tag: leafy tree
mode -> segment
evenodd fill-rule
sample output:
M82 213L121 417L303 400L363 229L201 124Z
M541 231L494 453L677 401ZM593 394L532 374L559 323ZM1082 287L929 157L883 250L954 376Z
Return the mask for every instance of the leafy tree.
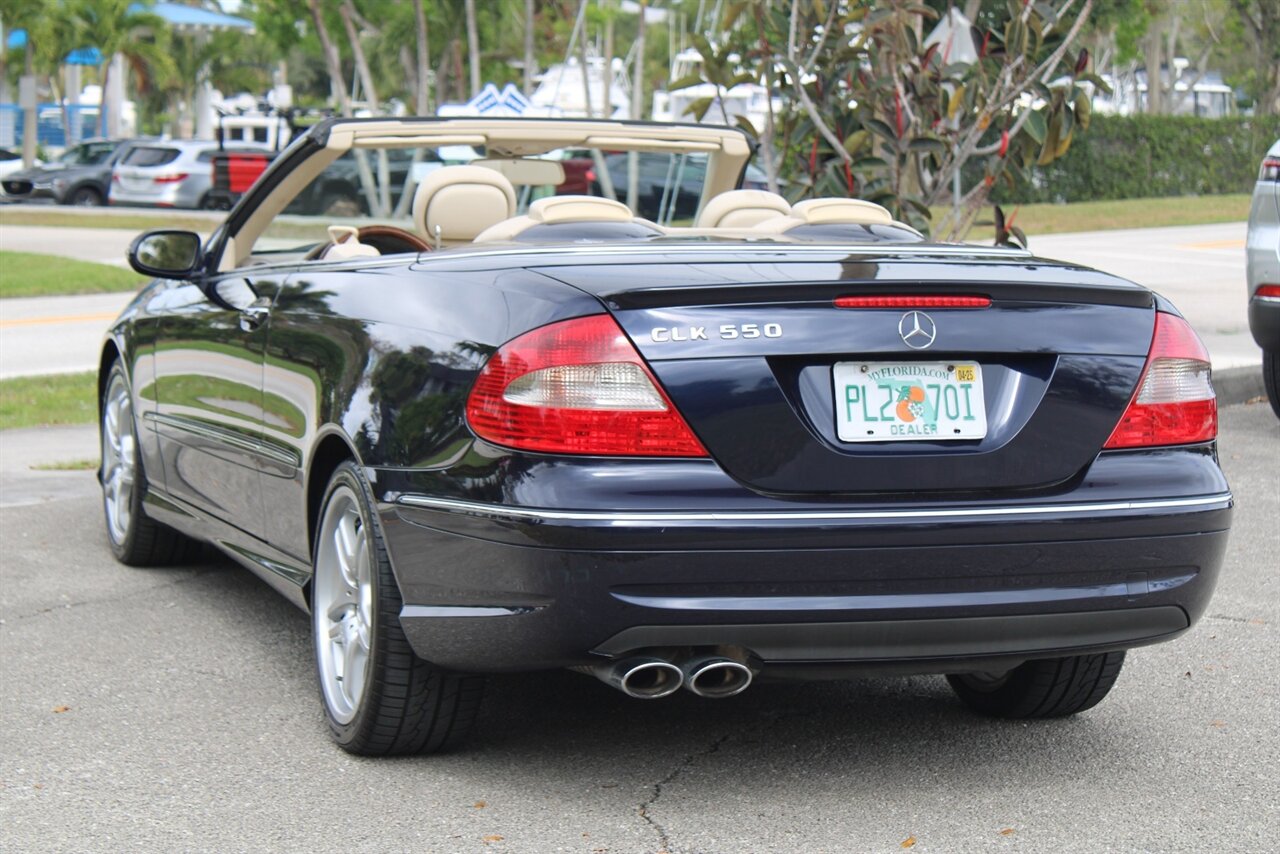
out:
M897 217L929 229L930 207L951 197L953 178L974 158L983 158L986 170L968 187L962 187L956 206L932 231L944 239L962 239L997 183L1036 164L1045 165L1065 153L1078 129L1087 129L1091 105L1081 82L1106 85L1088 70L1088 54L1067 54L1093 9L1093 0L1082 2L983 4L972 31L979 57L970 64L949 61L936 44L925 46L924 32L940 16L937 9L912 0L854 0L845 4L815 0L766 0L727 4L717 39L694 40L703 60L700 78L722 90L746 79L759 80L787 97L783 108L763 129L750 127L776 155L776 170L792 197L850 195L882 203ZM697 105L704 114L716 99Z
M72 12L79 28L101 52L103 62L100 73L104 103L110 80L111 62L117 54L122 55L139 80L139 87L145 91L158 79L173 74L175 69L172 57L167 48L168 30L164 20L136 0L80 0L71 4ZM107 114L105 108L102 112L102 128L105 135Z

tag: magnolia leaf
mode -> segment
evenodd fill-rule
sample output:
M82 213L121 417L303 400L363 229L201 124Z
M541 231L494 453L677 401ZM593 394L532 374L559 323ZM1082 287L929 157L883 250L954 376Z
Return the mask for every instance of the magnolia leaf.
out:
M756 82L756 76L753 72L745 71L734 76L730 80L726 88L730 89L741 84Z
M865 130L859 130L848 136L844 141L844 147L847 153L853 155L871 142L871 134Z
M940 140L931 138L920 137L912 139L908 145L908 150L916 152L929 152L943 154L946 150L946 144Z
M1068 150L1072 141L1073 135L1073 130L1068 130L1059 142L1054 154L1054 159L1064 156Z
M1047 127L1043 111L1033 111L1027 117L1024 127L1027 133L1036 143L1043 144L1045 139Z
M705 82L699 74L695 73L684 76L667 85L668 91L674 91L699 85Z
M903 196L898 199L902 204L913 209L919 213L927 220L931 219L932 213L928 206L915 197Z
M954 119L961 105L963 104L966 88L964 84L959 84L950 97L947 109L947 115L948 119Z
M694 116L700 122L717 99L711 96L696 99L688 104L687 110Z
M750 120L745 115L734 115L734 122L743 130L754 138L758 138L760 135Z
M863 125L868 129L889 141L896 143L897 136L887 123L878 119L871 118L863 121Z
M854 161L850 166L855 170L862 170L876 168L888 168L889 162L879 157L866 157Z
M1092 108L1090 99L1085 92L1081 90L1077 90L1074 98L1075 114L1082 131L1087 131L1090 125Z
M1042 166L1050 164L1054 158L1058 146L1061 129L1061 119L1059 114L1055 114L1048 120L1048 127L1040 154L1036 164Z
M747 2L733 2L727 4L721 22L721 32L731 32L737 20L742 13L750 4Z
M1105 80L1095 73L1089 72L1090 73L1081 74L1078 79L1082 81L1087 81L1093 84L1100 91L1105 94L1112 94L1112 88Z

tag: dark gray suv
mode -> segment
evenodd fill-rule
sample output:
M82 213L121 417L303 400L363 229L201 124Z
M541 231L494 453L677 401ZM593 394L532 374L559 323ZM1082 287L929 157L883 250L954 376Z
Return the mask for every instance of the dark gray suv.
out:
M137 145L149 141L144 139L128 140L93 139L68 148L58 159L42 166L9 174L0 183L6 194L16 200L53 199L56 203L83 206L106 205L113 167Z

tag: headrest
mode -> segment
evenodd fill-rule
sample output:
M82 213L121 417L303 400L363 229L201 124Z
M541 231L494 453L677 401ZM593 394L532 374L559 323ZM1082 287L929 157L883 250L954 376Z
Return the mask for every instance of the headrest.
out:
M620 202L600 197L580 195L558 195L539 199L531 204L528 211L529 218L535 222L550 224L581 222L631 222L634 216L630 208Z
M893 223L893 217L887 209L877 204L861 200L842 198L821 198L799 202L791 208L791 216L808 225L829 224L860 224L865 225Z
M726 192L716 196L709 201L697 219L694 227L705 228L750 228L765 220L787 215L793 210L784 198L774 193L758 190L743 189Z
M412 211L416 226L429 242L435 242L437 226L440 240L446 243L469 242L487 228L514 215L516 204L514 188L509 180L497 170L476 166L459 165L439 168L429 173L418 186L414 197Z

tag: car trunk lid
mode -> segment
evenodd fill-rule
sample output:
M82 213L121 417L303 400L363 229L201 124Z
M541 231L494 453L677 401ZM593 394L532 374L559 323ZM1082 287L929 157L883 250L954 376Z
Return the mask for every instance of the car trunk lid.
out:
M1146 289L1098 272L1019 256L895 257L892 253L836 263L791 258L784 253L767 257L648 263L544 267L540 271L598 296L634 342L683 416L717 462L738 480L763 493L808 497L877 493L912 499L923 493L981 493L1044 489L1073 479L1097 456L1123 411L1142 372L1155 320L1153 297ZM984 308L912 307L911 298L970 295L991 300ZM837 308L837 297L906 296L907 306ZM929 327L930 341L914 340L905 340L921 323ZM960 424L966 414L985 425ZM910 432L932 423L936 432ZM980 377L978 385L953 380Z

